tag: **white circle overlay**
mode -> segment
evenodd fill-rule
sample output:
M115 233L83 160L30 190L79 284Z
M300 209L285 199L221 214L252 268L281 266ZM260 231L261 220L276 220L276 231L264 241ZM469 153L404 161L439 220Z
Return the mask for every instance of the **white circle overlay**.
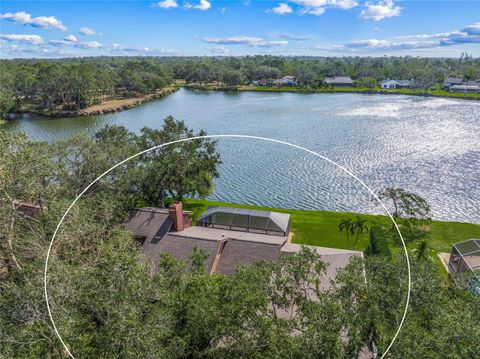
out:
M137 153L121 161L100 175L83 190L73 201L69 206L59 221L50 241L45 262L44 273L44 294L49 317L56 335L62 344L65 350L72 359L75 359L60 334L52 316L48 295L47 280L47 274L50 255L54 241L61 226L66 217L75 204L96 182L116 168L136 157L156 149L179 143L202 139L235 138L251 139L265 141L284 145L301 150L325 160L353 178L367 190L383 208L393 223L400 237L406 258L408 273L408 287L405 308L398 328L392 340L383 354L380 359L384 358L391 348L396 340L403 326L407 313L410 300L411 288L411 273L410 262L406 245L400 230L392 215L386 206L378 197L373 190L368 187L364 182L353 173L345 167L326 157L316 152L300 146L284 141L263 137L250 135L222 134L218 135L210 135L191 137L167 142Z

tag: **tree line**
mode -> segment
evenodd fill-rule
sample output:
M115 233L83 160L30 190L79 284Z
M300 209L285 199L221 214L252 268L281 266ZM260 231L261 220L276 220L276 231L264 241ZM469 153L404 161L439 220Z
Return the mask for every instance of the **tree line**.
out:
M399 326L405 304L407 277L405 258L393 244L391 236L375 235L366 251L365 262L354 260L337 276L330 290L321 290L318 285L326 269L321 257L307 249L295 256L242 268L233 276L210 275L204 271L205 252L194 250L186 263L166 255L162 258L159 273L153 277L151 265L142 260L137 241L120 226L131 208L141 206L161 206L171 197L206 196L212 188L220 161L215 142L200 139L149 152L118 167L89 189L73 208L57 236L51 254L48 275L48 293L55 322L69 350L75 357L128 358L286 358L357 358L361 351L384 353ZM54 332L45 305L43 287L43 268L48 246L59 219L78 193L100 174L121 160L153 145L179 138L205 134L195 133L181 122L168 117L160 129L144 129L137 135L120 126L106 127L93 136L82 134L54 143L32 141L22 133L0 131L0 268L9 268L0 277L0 353L7 358L64 358L66 353ZM415 256L412 262L412 297L404 326L387 358L474 358L480 351L480 300L450 284L435 262ZM409 213L408 194L392 195L398 203L398 214ZM16 204L18 200L30 203L40 209L36 215L25 214Z
M471 57L451 58L386 57L377 58L369 57L310 57L306 56L288 57L267 55L259 56L229 57L100 57L66 59L17 59L0 61L0 112L4 117L6 113L20 110L27 105L27 109L48 110L59 108L67 110L80 109L107 99L149 93L172 83L173 79L185 81L189 83L216 83L231 87L261 79L274 79L289 75L295 76L300 87L315 88L322 86L324 77L342 75L351 76L356 86L364 88L373 88L383 79L414 79L419 88L426 89L441 85L446 76L457 76L469 80L480 79L480 59Z
M150 60L112 58L108 61L92 59L42 60L0 60L0 80L2 84L0 92L0 109L3 115L20 110L39 110L43 111L58 110L76 110L114 98L129 97L150 93L172 83L171 71L160 63Z

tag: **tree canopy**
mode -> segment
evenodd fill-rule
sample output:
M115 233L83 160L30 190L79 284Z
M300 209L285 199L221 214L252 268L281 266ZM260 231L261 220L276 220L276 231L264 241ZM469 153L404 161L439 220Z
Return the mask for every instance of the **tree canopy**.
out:
M121 166L104 178L76 203L59 232L52 249L48 274L48 294L55 322L70 351L77 357L166 358L357 358L361 351L385 351L399 325L405 305L407 282L405 257L392 251L388 257L380 252L351 262L337 277L329 289L323 290L318 285L327 268L319 255L308 249L277 262L262 262L240 269L232 276L210 275L204 271L205 253L194 249L188 262L179 261L168 255L163 255L158 274L152 275L152 265L142 259L137 242L120 225L135 201L146 202L161 200L148 197L141 180L165 191L165 195L204 195L205 177L212 178L219 160L214 142L199 139L186 146L156 151ZM141 149L173 139L195 135L182 123L169 118L160 130L145 129L137 135L121 127L107 127L92 137L82 135L53 144L32 141L20 133L0 131L0 233L5 234L0 246L1 264L9 268L8 274L0 279L0 353L7 358L63 358L66 354L52 328L45 305L43 289L43 268L48 245L59 219L80 190L113 164ZM480 299L456 288L448 282L438 265L431 261L412 261L412 296L404 327L390 353L391 358L435 358L440 352L448 358L474 358L480 350ZM150 180L151 174L171 162L160 159L164 157L187 164L181 175L189 177L204 172L211 175L200 177L200 181L172 179L165 188ZM13 203L15 199L38 205L36 214L28 215ZM205 164L189 165L190 157ZM377 236L377 230L372 229L370 236ZM176 164L170 170L179 171Z

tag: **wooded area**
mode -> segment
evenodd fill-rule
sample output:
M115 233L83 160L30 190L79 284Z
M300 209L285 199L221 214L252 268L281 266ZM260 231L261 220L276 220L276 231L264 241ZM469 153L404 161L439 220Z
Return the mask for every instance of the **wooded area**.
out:
M0 61L0 112L4 117L6 113L21 110L50 110L59 108L63 110L77 110L109 99L135 96L150 93L171 84L173 79L196 83L207 83L216 82L229 87L247 84L256 79L273 79L288 75L296 76L300 87L313 89L323 86L323 80L325 76L347 75L353 78L355 86L363 88L374 88L379 81L386 79L414 79L418 89L439 88L447 76L457 76L469 80L480 79L480 59L468 56L457 59L449 58L386 57L379 58L361 57L290 57L268 56L246 56L239 57L100 57L50 60L42 59L17 59Z

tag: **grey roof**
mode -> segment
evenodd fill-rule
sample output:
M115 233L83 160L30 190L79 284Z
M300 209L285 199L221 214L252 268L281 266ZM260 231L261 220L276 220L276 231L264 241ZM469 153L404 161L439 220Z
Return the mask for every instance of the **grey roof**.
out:
M280 232L288 232L289 229L290 215L285 213L245 209L240 208L217 206L211 206L198 218L198 223L203 224L212 224L229 226L261 230Z
M168 234L161 239L158 243L154 243L145 241L142 248L142 253L149 257L157 267L160 262L160 257L162 253L169 253L178 260L187 261L195 246L196 247L206 252L208 256L205 261L205 268L207 272L211 271L221 241L201 239L202 238L194 238L182 236L177 236L173 234Z
M325 81L326 83L337 84L353 84L353 82L350 76L335 76L331 77L325 77Z
M253 242L244 240L228 239L224 247L219 260L216 273L227 275L231 275L235 273L236 268L239 266L251 265L260 261L276 261L280 259L280 250L281 246L263 243Z
M414 82L410 80L396 80L396 82L402 86L406 86L411 84Z
M444 80L444 84L462 84L463 80L462 78L456 77L449 77Z
M146 242L157 241L169 232L172 225L172 221L168 213L168 209L154 208L140 208L130 211L128 220L124 224L124 228L134 233L135 237L144 237Z

